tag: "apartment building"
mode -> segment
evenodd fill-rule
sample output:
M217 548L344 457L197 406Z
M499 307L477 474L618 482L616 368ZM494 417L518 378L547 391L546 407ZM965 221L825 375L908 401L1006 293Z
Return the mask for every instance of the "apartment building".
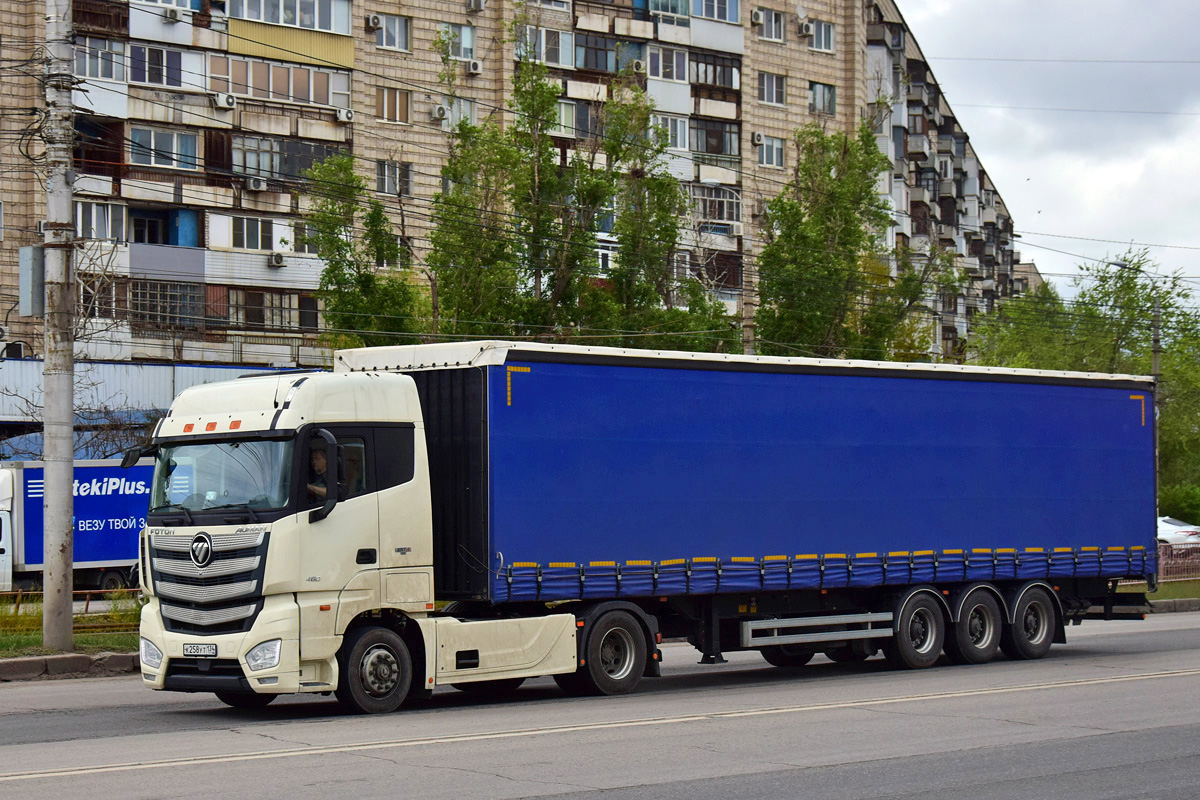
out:
M848 130L869 116L894 167L879 188L895 209L888 240L924 252L935 246L954 251L973 278L960 296L930 299L940 350L952 353L975 311L1010 293L1014 264L1011 220L892 0L819 0L798 6L781 0L532 0L522 7L506 0L227 0L75 0L76 214L80 355L98 359L286 365L322 364L319 259L301 243L305 169L331 153L352 153L358 170L390 213L396 233L420 260L427 248L433 196L439 188L450 128L459 119L505 118L519 51L545 63L561 86L559 138L564 157L591 134L614 77L625 71L643 81L669 138L668 165L694 200L676 259L679 271L704 272L719 297L746 320L753 316L756 279L753 264L763 206L788 180L791 131L809 121ZM10 70L1 83L7 112L0 119L0 166L10 177L0 195L4 232L0 247L0 293L16 300L19 247L38 243L45 202L28 160L36 119L11 112L40 106L40 85L28 70ZM15 45L31 56L44 29L40 9L17 0L1 0ZM41 352L38 321L11 310L5 323L17 354ZM601 233L598 257L602 269L612 257L613 243ZM447 71L434 42L450 41Z

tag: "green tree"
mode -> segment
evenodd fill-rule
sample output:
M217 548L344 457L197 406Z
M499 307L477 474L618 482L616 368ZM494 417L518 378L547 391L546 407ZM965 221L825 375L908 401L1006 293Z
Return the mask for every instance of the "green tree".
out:
M858 326L868 285L865 261L879 258L882 248L878 232L888 228L887 208L877 191L877 178L890 164L878 149L872 131L864 123L852 136L843 132L825 133L817 124L808 124L795 132L796 165L791 180L778 196L768 202L764 222L764 243L759 259L761 305L756 315L761 352L780 355L795 354L797 350L824 357L861 356L858 347L869 342Z
M399 242L381 203L369 195L364 179L355 173L353 156L340 153L316 164L305 173L312 200L311 210L303 217L308 228L303 240L314 247L324 263L318 293L324 304L324 319L343 344L381 345L413 341L420 328L414 315L416 292L410 280L411 251Z
M1200 500L1200 399L1200 315L1192 305L1193 291L1179 273L1162 276L1145 250L1128 252L1116 263L1080 265L1080 275L1071 282L1077 296L1069 304L1049 285L1003 303L992 313L977 318L969 348L972 357L981 364L1027 368L1149 375L1152 368L1152 321L1156 299L1161 313L1161 381L1157 390L1159 438L1160 512L1192 515Z

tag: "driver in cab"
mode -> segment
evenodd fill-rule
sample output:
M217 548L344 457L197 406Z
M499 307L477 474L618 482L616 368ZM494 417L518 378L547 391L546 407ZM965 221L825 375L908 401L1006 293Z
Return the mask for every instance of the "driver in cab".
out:
M308 497L313 500L324 501L327 496L327 456L325 450L325 441L317 440L310 444L311 451L310 460L310 475L307 487Z

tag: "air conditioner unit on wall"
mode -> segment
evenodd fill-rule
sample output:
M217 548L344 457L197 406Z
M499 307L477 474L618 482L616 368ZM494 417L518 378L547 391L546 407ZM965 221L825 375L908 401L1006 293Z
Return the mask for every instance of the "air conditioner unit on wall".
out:
M355 112L351 109L340 108L336 110L336 117L338 122L347 123L353 122L355 117Z
M467 0L466 5L467 12L480 12L484 10L486 4L486 0Z
M757 146L763 145L765 141L765 135L761 132L752 132L752 145Z
M164 21L168 23L177 23L183 21L183 14L182 9L175 7L169 7L164 9L163 16Z
M366 16L365 29L372 31L381 29L383 25L382 15L378 14L370 14Z
M267 191L268 185L266 179L259 177L248 177L245 182L245 189L252 192L260 192Z
M815 33L815 27L813 23L809 22L800 22L799 27L799 35L802 37L812 37Z
M752 26L761 26L765 24L765 15L762 10L752 10L750 20Z
M237 103L237 97L231 94L218 92L211 95L212 102L215 107L220 110L231 110L235 108Z
M285 257L283 253L277 252L269 253L268 260L268 267L277 268L285 266Z
M448 107L443 105L436 105L431 108L431 118L436 121L446 120L450 115L450 111Z
M644 74L646 71L646 65L644 61L640 59L635 59L632 64L632 69L634 73L639 74Z
M744 235L744 230L743 223L735 222L729 223L730 231L730 236L739 237Z
M468 75L475 76L483 74L483 65L481 60L473 59L468 61L466 70Z

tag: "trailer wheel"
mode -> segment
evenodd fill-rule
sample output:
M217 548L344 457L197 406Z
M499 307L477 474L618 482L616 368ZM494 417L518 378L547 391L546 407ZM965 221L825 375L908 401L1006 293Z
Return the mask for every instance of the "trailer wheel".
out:
M602 616L592 628L584 650L584 663L574 673L554 675L555 682L570 695L612 695L629 693L637 686L645 668L647 656L647 645L645 635L640 625L632 615L623 611L612 611Z
M952 625L946 636L945 651L950 660L958 664L984 664L993 659L999 647L1003 625L1000 608L994 596L989 590L980 588L971 592L964 601L958 622Z
M452 684L453 688L470 696L489 699L495 699L505 697L511 694L525 682L525 678L513 678L511 679L500 679Z
M927 594L917 594L906 603L897 620L895 635L884 648L887 659L893 666L915 669L928 668L936 662L941 653L945 635L945 623L942 609L937 600Z
M216 698L226 705L239 709L248 710L261 709L273 702L279 696L275 694L263 694L251 692L215 692Z
M400 637L390 629L379 627L362 627L348 634L339 653L339 682L335 693L340 703L352 713L388 713L399 707L409 692L413 672L408 648Z
M1047 654L1052 644L1056 620L1056 613L1053 600L1044 589L1035 586L1024 594L1013 611L1013 624L1004 626L1000 642L1000 646L1005 655L1012 659L1040 659Z

